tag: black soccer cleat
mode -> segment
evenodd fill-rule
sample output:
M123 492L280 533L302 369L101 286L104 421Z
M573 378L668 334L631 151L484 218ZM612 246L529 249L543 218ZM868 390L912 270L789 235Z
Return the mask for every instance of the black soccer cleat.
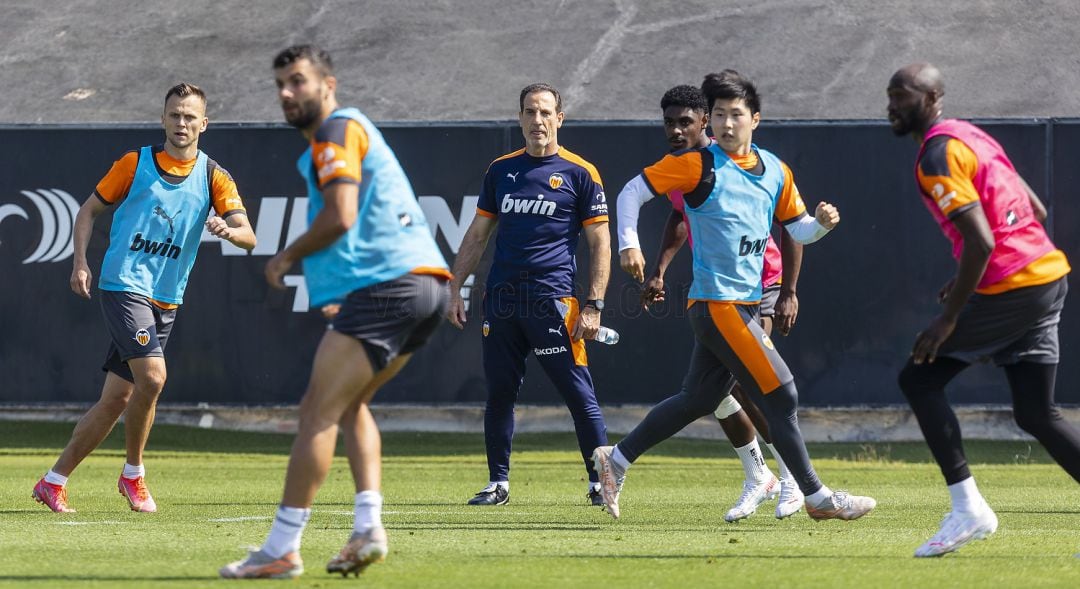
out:
M478 493L468 501L468 505L503 505L509 502L509 493L508 488L496 485L493 490L486 488Z
M604 501L600 490L597 486L596 488L590 488L586 496L592 506L605 506Z

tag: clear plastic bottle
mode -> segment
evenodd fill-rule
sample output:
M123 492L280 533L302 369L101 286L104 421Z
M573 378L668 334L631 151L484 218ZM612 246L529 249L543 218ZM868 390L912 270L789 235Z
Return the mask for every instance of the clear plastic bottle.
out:
M618 332L613 329L607 327L601 326L598 331L594 339L598 342L610 345L613 345L618 343L620 337Z

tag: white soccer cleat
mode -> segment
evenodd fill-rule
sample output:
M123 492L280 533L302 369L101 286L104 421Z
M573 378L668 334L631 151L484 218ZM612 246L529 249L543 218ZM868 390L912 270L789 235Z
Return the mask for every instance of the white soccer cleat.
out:
M974 512L951 512L946 515L937 534L932 537L915 551L915 557L936 557L955 551L972 541L985 539L996 531L998 524L998 520L995 514L988 505Z
M784 519L793 515L801 510L805 502L805 498L794 478L787 478L780 481L780 485L781 489L777 506L775 512L776 519Z
M744 519L753 514L761 503L777 497L780 491L780 482L775 476L771 476L762 482L744 481L743 492L733 507L724 516L725 521L731 523Z
M246 559L227 564L219 570L219 574L222 578L241 579L279 579L294 578L300 576L304 571L302 560L297 552L290 552L279 558L275 558L261 550L251 550Z
M836 491L818 505L814 506L809 503L805 503L807 515L815 520L835 519L846 520L858 519L873 510L876 506L876 500L871 497L852 495L845 491Z
M607 511L614 519L618 519L620 515L620 510L618 502L621 489L626 473L617 467L612 459L613 446L599 446L594 451L592 457L594 468L600 476L600 491L602 499Z
M341 573L343 577L347 577L349 573L354 573L357 577L370 565L385 560L388 550L387 534L382 526L371 529L363 533L354 532L345 546L338 555L329 561L326 568L328 573Z

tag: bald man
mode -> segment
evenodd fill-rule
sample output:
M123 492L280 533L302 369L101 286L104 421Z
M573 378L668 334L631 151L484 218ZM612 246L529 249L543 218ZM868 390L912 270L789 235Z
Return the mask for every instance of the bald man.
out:
M917 337L910 358L898 379L948 486L953 506L937 533L914 552L917 557L941 556L995 532L998 519L977 489L964 454L958 420L945 398L944 387L973 362L990 360L1004 369L1012 395L1016 424L1035 437L1073 478L1080 482L1080 432L1064 420L1054 404L1054 384L1059 356L1057 327L1068 288L1066 278L1071 268L1063 252L1054 246L1043 227L1047 209L1016 171L1002 148L990 135L968 122L942 118L943 83L941 73L929 63L905 65L892 76L887 89L889 122L896 136L910 135L921 144L915 171L924 204L952 244L952 252L958 263L957 273L937 294L943 309Z

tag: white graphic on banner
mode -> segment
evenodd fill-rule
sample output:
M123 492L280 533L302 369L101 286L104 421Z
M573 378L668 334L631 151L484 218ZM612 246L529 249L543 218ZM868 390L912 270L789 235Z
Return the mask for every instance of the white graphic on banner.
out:
M72 228L80 205L68 192L58 189L39 189L35 191L24 190L20 193L31 201L37 209L41 220L42 232L36 248L22 263L27 264L39 262L58 262L69 258L73 253ZM0 205L0 222L11 215L29 221L29 215L24 208L14 204Z

